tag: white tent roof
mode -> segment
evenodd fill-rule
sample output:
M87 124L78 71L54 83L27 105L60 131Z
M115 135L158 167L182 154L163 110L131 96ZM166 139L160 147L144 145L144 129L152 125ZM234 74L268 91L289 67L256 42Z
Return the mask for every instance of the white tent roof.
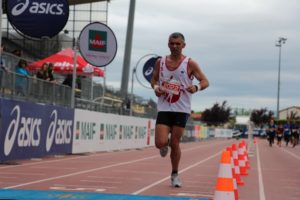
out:
M250 120L250 116L237 116L236 119L236 124L245 125L247 125L248 124Z

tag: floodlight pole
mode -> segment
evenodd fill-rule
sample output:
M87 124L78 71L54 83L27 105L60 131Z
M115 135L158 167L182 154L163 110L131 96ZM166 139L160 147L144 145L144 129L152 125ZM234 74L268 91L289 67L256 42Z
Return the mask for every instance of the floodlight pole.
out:
M0 0L0 7L1 5L0 10L0 48L2 45L2 16L3 12L2 7L2 0ZM2 53L0 50L0 58L2 58Z
M77 39L73 38L73 43L74 59L73 69L72 80L72 85L71 100L71 107L74 108L75 108L75 95L76 81L76 77L77 61L77 51L76 40Z
M279 39L276 44L276 47L279 47L279 54L278 69L278 80L277 95L277 113L276 111L277 120L279 120L279 109L280 93L280 83L281 67L281 50L282 44L286 44L285 43L287 39L288 38L279 37Z

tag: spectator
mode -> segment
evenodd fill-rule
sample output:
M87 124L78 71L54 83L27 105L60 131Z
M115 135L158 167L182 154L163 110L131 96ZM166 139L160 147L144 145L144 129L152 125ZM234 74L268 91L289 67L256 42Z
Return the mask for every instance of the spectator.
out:
M38 71L36 75L37 78L44 80L48 80L48 65L47 63L43 63L42 66Z
M11 52L11 53L19 57L21 57L23 53L22 50L18 49L16 49Z
M73 80L72 74L67 74L66 78L65 79L62 84L65 85L70 86L68 87L72 87L72 78Z
M55 82L55 79L53 73L53 67L54 67L53 63L49 63L48 66L48 73L47 71L48 76L48 80L51 82Z
M8 70L5 65L5 63L3 59L2 55L4 48L3 44L2 46L1 44L1 48L0 52L1 50L0 57L0 86L1 88L3 84L2 80L4 79L2 78L4 75L4 73L8 71Z
M7 66L6 68L5 62L3 58L3 54L4 48L5 48L3 44L1 46L0 52L1 50L0 61L0 70L3 71L8 71Z
M16 93L19 95L25 96L27 87L27 77L30 75L27 69L26 70L27 65L27 61L21 59L16 67Z

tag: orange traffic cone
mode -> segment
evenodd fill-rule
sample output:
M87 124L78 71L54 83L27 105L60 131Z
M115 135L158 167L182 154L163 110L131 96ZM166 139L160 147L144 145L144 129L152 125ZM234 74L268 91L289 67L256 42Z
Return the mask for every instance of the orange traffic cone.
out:
M247 150L247 145L245 141L242 141L242 146L244 147L242 147L244 154L244 159L246 164L246 168L249 169L250 168L249 159L248 153Z
M248 175L247 170L246 162L245 160L245 156L244 152L243 145L242 143L239 143L238 148L238 161L240 169L240 174L243 175Z
M241 186L245 184L241 179L240 174L240 169L238 159L238 154L236 146L236 144L232 144L232 149L233 157L235 172L236 176L237 184Z
M234 185L231 166L230 152L228 151L223 151L221 158L220 163L219 171L216 184L216 189L214 195L214 200L237 200L235 199L234 190Z
M238 194L237 183L235 170L233 158L232 152L232 148L231 147L227 147L226 150L230 152L231 164L232 174L233 176L234 190L235 199L238 199Z

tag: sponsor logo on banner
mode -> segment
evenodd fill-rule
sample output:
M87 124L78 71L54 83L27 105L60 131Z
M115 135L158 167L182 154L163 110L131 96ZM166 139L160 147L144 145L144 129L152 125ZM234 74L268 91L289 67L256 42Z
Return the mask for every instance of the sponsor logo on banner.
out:
M115 36L112 30L105 24L98 22L93 22L84 27L80 34L79 39L79 49L82 56L89 64L99 67L103 67L109 64L115 58L117 51L117 41Z
M89 33L89 50L93 51L106 52L107 52L107 32L94 30L90 30Z
M0 146L2 146L0 153L0 160L6 160L23 159L35 157L41 157L47 155L65 153L70 153L72 150L72 142L73 128L74 110L61 107L46 105L41 105L33 103L9 100L0 99L1 116L5 116L4 118L0 118Z
M13 118L12 119L5 134L4 148L4 152L5 156L9 155L11 153L13 146L14 148L15 141L17 141L17 146L20 147L35 147L39 146L41 137L41 131L40 127L41 125L42 119L38 118L28 117L22 117L21 115L21 111L20 106L16 105L12 110L9 116Z
M96 133L96 123L92 122L87 122L77 121L76 124L76 132L75 139L78 140L78 139L83 140L93 140Z
M39 39L46 37L50 38L58 34L65 26L68 20L69 14L69 5L67 0L10 0L6 2L6 7L8 19L12 26L20 32L26 36Z
M104 140L105 131L104 128L104 124L100 124L100 140Z
M72 133L72 129L73 121L71 120L59 119L58 116L57 110L53 110L53 111L50 116L50 124L47 133L46 147L46 151L49 152L50 151L53 144L59 145L66 144L71 144Z
M118 133L118 128L117 130L118 126L115 124L105 124L106 134L106 138L104 139L109 140L116 140L116 137Z
M146 80L150 83L151 81L152 76L156 61L158 61L156 60L162 57L153 57L148 60L146 62L143 67L143 74Z

